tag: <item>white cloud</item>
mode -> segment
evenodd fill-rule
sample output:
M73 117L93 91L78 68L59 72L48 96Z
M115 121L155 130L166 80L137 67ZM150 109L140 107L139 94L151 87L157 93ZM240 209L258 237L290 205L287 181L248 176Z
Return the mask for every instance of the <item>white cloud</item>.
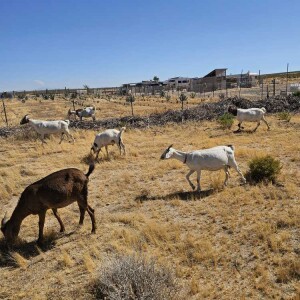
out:
M41 80L34 80L35 83L40 86L45 86L45 82Z

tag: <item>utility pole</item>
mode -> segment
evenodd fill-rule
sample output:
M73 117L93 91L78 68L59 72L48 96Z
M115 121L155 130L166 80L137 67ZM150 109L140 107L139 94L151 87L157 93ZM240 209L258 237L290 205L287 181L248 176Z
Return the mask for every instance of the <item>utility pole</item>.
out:
M261 99L263 99L263 78L262 76L261 81L262 86L261 93Z
M242 80L243 68L241 71L240 79L240 83L239 86L240 84L239 89L239 97L240 99L241 90Z
M227 83L227 79L226 68L225 70L225 83L226 95L226 99L228 96Z
M288 77L289 67L289 63L287 63L287 67L286 78L286 95L288 95Z

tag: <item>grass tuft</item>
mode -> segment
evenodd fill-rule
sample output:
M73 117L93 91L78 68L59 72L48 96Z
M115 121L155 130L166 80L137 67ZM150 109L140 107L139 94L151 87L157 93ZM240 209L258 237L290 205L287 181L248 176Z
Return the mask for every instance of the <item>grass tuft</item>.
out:
M282 168L280 161L276 159L269 155L268 155L261 157L257 157L253 159L249 162L249 169L246 175L247 180L253 183L257 183L261 182L268 183L270 182L275 183L276 180L279 173Z
M91 293L95 299L121 299L125 300L134 299L146 299L159 300L178 299L179 291L177 283L172 272L167 268L158 264L152 259L147 259L143 256L131 255L118 256L114 259L110 260L100 268L98 278L92 285Z

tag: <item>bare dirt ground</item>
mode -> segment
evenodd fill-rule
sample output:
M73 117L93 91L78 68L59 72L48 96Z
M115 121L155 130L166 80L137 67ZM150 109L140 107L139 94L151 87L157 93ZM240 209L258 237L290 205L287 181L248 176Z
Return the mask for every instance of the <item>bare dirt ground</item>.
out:
M47 213L45 230L49 243L42 249L35 244L38 233L38 216L29 216L22 224L20 234L23 241L18 247L7 252L2 238L0 239L1 299L88 299L87 289L93 279L97 277L97 270L108 259L116 254L138 252L150 257L155 257L160 264L171 266L186 294L186 299L299 299L300 291L299 229L300 211L299 207L300 187L300 115L294 115L289 123L281 121L274 115L267 117L271 125L271 132L262 124L254 135L247 130L240 134L235 134L230 130L222 130L215 121L174 124L142 130L129 128L124 134L124 141L128 151L127 157L121 157L116 147L109 147L111 159L101 158L89 181L89 203L94 208L98 229L96 234L90 234L91 222L87 215L83 227L78 228L79 212L75 203L59 211L66 227L66 233L58 234L59 226L51 212ZM10 216L18 200L19 195L27 185L59 169L73 167L86 171L88 167L86 161L95 132L88 130L72 130L76 140L74 145L66 142L58 145L59 138L52 136L45 146L30 136L13 136L1 139L0 188L0 206L1 218L6 210ZM160 161L159 157L169 144L174 144L175 148L187 151L232 143L236 148L236 159L243 173L248 169L248 162L257 155L269 154L281 160L283 167L277 185L241 185L238 175L232 169L229 186L223 189L224 172L203 172L201 180L202 191L200 199L192 192L185 178L188 168L177 160ZM55 119L64 118L71 103L65 101L33 100L23 103L15 100L7 105L11 124L16 125L24 114L28 113L35 118ZM130 113L130 107L100 99L97 118L121 116ZM143 114L163 110L165 105L181 106L175 102L161 106L149 99L149 106L136 105L136 112ZM246 129L252 129L255 124L245 124Z

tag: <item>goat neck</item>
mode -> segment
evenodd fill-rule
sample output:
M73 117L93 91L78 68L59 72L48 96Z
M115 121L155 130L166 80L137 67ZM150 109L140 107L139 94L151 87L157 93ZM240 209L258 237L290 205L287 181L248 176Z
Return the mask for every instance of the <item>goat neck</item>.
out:
M174 149L173 152L172 158L176 159L184 163L186 163L187 156L187 152L185 152L177 150Z

